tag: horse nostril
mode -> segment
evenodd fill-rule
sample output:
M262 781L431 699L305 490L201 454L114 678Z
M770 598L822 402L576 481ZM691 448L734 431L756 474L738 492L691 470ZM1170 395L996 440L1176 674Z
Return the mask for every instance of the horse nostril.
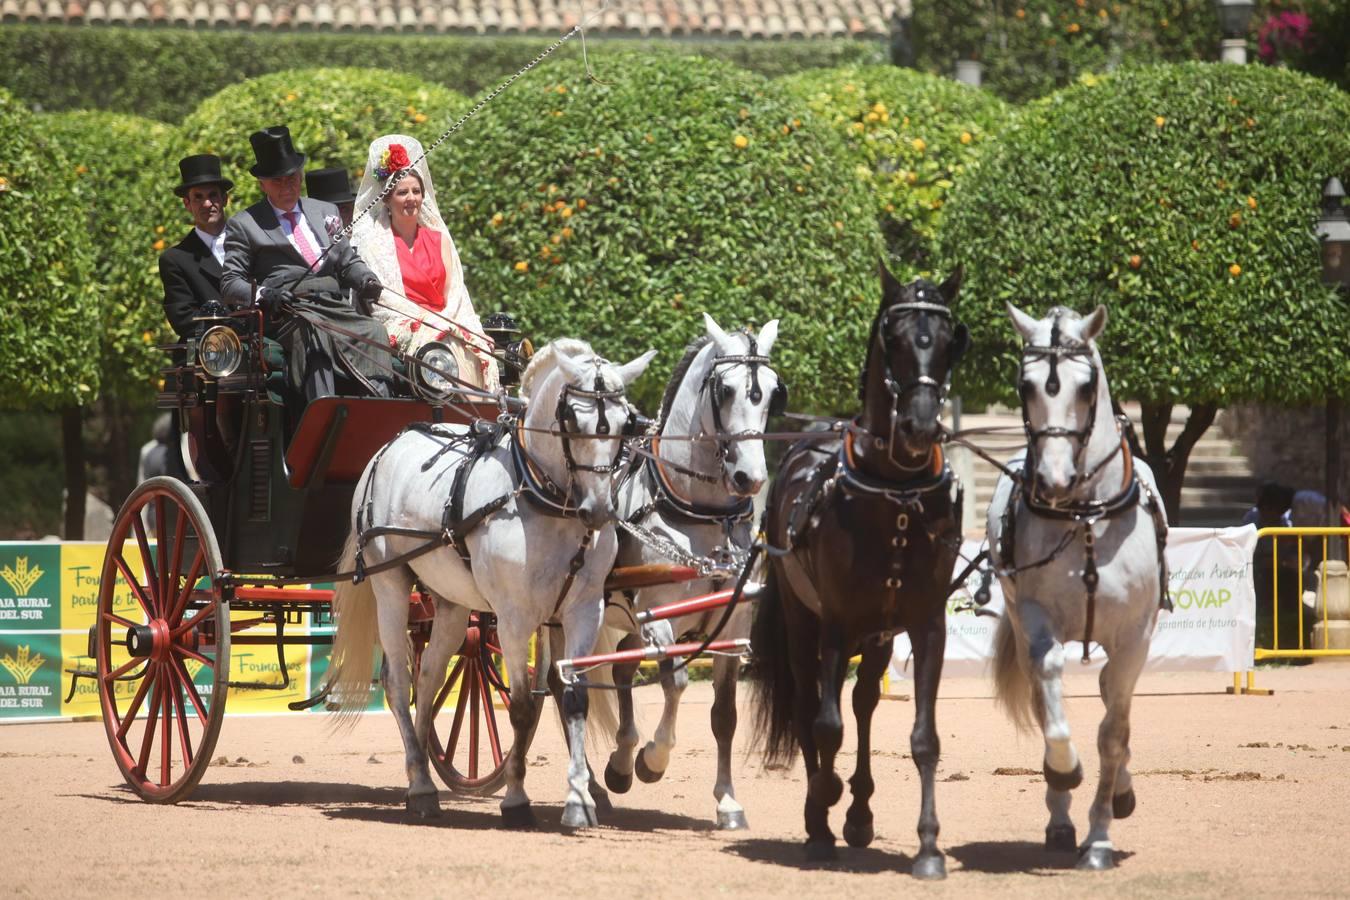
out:
M733 475L733 479L737 488L741 490L745 490L749 487L751 480L749 476L746 472L737 470Z

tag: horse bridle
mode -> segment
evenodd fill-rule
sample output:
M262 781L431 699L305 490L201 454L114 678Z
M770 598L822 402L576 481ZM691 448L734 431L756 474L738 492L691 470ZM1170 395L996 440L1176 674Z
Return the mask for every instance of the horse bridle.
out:
M1057 316L1052 326L1049 346L1029 344L1024 347L1019 369L1019 392L1022 396L1022 418L1030 456L1034 457L1041 440L1053 437L1063 437L1075 441L1074 460L1075 464L1074 485L1089 479L1114 457L1114 452L1089 470L1084 472L1084 456L1098 415L1098 386L1100 375L1091 346L1087 344L1067 345L1061 342L1060 320ZM1050 371L1044 385L1046 395L1056 397L1061 388L1058 370L1059 361L1069 359L1083 359L1091 370L1087 387L1090 395L1087 420L1083 428L1079 429L1051 426L1035 429L1030 419L1026 394L1026 368L1028 363L1044 359L1049 361ZM1027 469L1034 472L1034 466Z
M569 475L579 471L601 474L611 473L619 468L624 442L618 437L614 438L615 450L610 464L590 465L578 463L572 453L571 442L575 433L568 430L568 422L579 429L577 412L568 399L573 396L588 399L596 403L599 422L596 431L597 436L610 435L610 428L607 416L606 401L613 401L627 406L624 389L610 389L606 388L597 363L593 388L587 389L565 383L559 394L555 417ZM631 436L636 432L637 416L632 408L628 406L628 416L620 431L623 437Z
M890 364L887 330L892 314L901 315L909 313L932 313L954 323L952 312L947 306L926 300L927 291L919 291L917 300L892 304L883 310L875 327L881 353L883 381L891 397L887 451L888 460L897 468L908 471L917 470L899 462L893 456L902 399L907 394L921 388L930 388L937 392L939 404L945 401L950 385L950 367L946 374L948 378L941 382L924 372L911 381L900 383L895 376ZM863 386L864 391L866 374L864 369ZM921 468L929 464L926 459Z
M722 439L728 432L723 421L721 408L729 391L719 371L719 366L741 364L749 365L751 386L749 396L752 403L758 404L763 398L763 391L759 379L759 366L769 367L769 356L758 353L756 337L746 334L749 345L749 353L714 357L700 390L700 396L707 393L711 400L714 433L718 436L716 452L719 463L737 462L736 442ZM788 397L786 385L779 379L770 398L769 415L780 415L785 411Z

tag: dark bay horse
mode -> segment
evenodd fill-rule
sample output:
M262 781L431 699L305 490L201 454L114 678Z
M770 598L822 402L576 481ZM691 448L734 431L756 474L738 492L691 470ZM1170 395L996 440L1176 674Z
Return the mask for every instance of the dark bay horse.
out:
M861 382L862 412L839 442L796 445L785 455L768 499L766 535L772 551L752 630L757 715L765 762L786 762L800 746L809 778L805 814L808 858L827 861L837 852L827 816L844 789L834 764L844 736L839 700L851 656L862 653L852 700L858 731L858 758L843 835L850 846L863 847L872 841L870 726L895 633L907 630L914 648L916 710L910 748L922 780L922 805L918 828L921 848L912 868L916 878L945 878L945 861L938 848L933 779L940 752L934 712L946 637L946 603L960 536L960 491L939 447L941 407L952 371L969 344L967 328L955 321L950 309L962 279L959 269L938 287L923 279L903 286L881 266L882 301L872 327Z

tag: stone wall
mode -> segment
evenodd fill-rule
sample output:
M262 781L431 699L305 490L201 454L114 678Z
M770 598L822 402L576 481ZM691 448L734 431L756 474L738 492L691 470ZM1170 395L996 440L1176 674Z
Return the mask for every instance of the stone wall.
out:
M1325 491L1325 407L1288 407L1254 404L1226 407L1218 425L1226 437L1236 441L1250 463L1254 476L1261 481L1273 481L1298 489ZM1350 410L1344 410L1341 415L1342 470L1341 477L1341 502L1350 505L1350 430L1346 423Z

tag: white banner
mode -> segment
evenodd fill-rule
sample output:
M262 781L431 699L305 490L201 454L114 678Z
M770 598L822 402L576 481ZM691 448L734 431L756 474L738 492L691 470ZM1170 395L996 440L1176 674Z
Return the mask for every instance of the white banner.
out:
M1145 667L1145 671L1204 671L1241 672L1254 666L1255 596L1250 563L1257 538L1254 525L1225 529L1171 528L1166 549L1169 568L1169 587L1174 609L1160 613ZM968 604L981 579L975 573L949 602L943 676L976 677L987 675L998 619L994 616L978 616L972 611L955 611ZM1081 664L1081 641L1066 641L1066 672L1099 668L1107 661L1104 653L1094 649L1090 664ZM909 677L911 647L907 634L896 636L891 671L892 679ZM963 544L953 578L980 552L982 542L967 539ZM987 610L1001 616L1005 601L997 579L993 579Z

